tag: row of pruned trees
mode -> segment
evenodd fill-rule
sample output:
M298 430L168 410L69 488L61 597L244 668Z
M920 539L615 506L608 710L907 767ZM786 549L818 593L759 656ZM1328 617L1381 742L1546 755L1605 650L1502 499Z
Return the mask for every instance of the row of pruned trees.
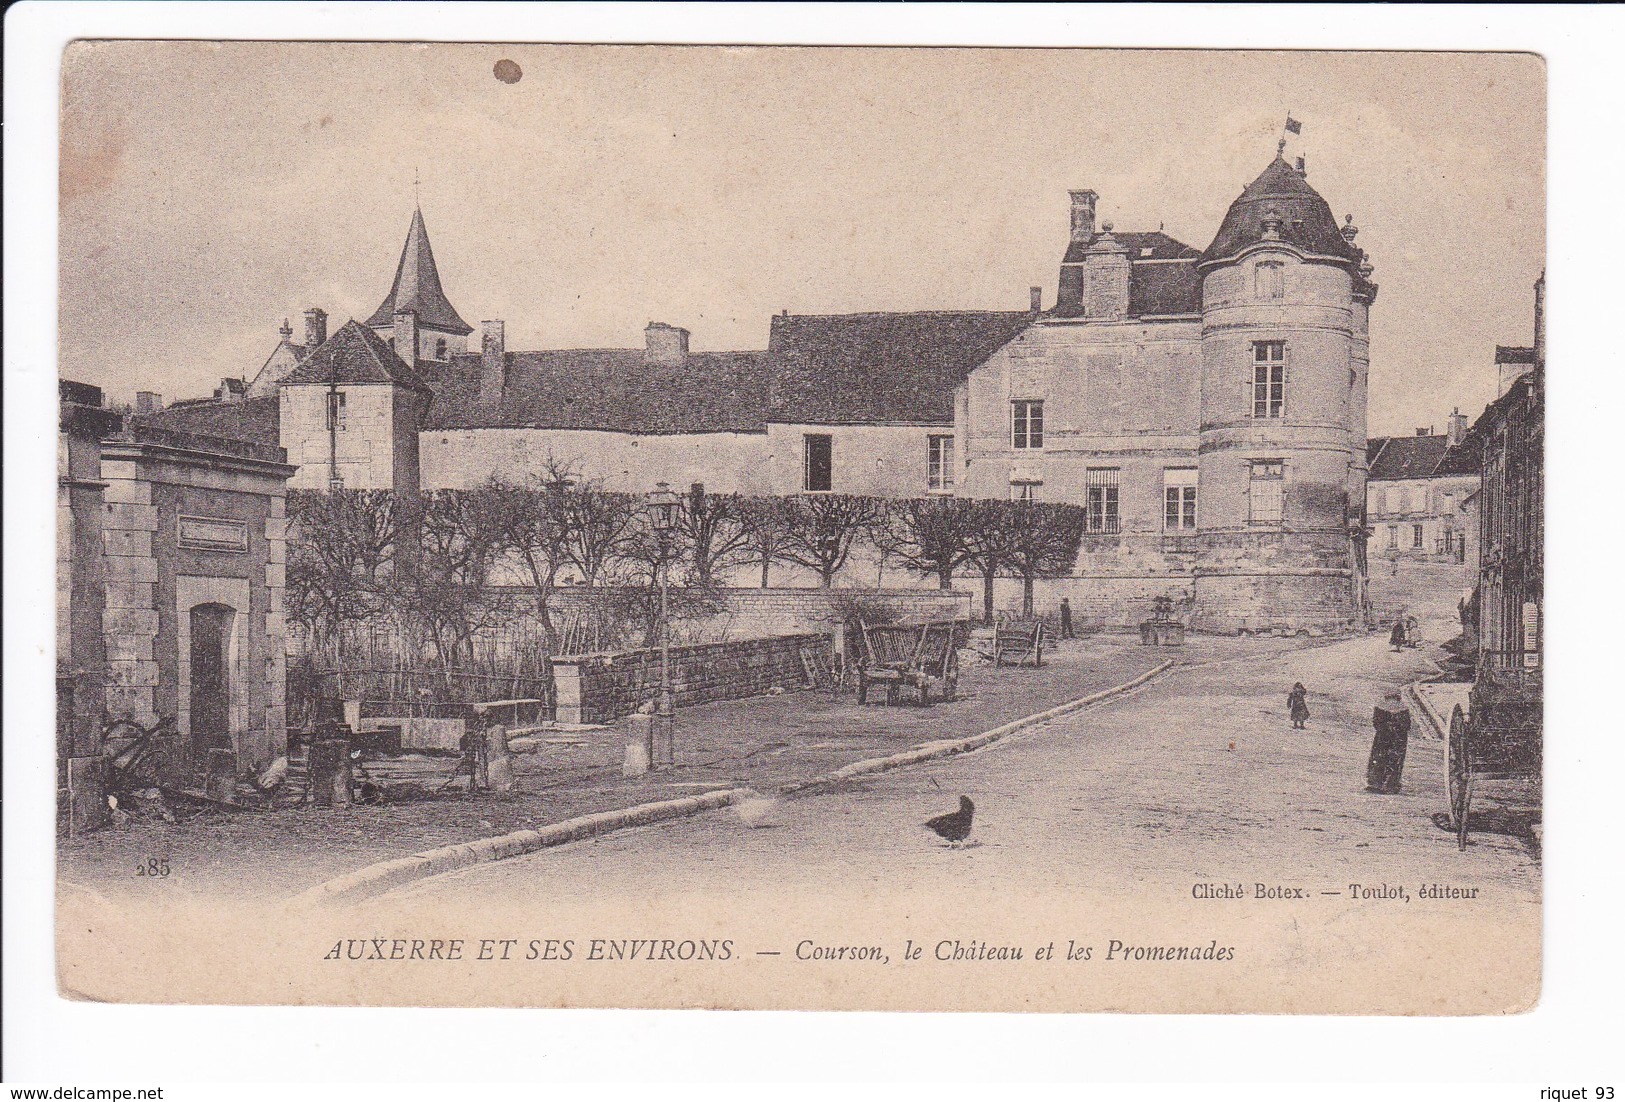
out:
M856 556L869 554L951 587L954 576L973 571L982 580L984 614L991 619L994 578L1014 575L1024 582L1024 610L1030 615L1035 580L1070 573L1085 529L1085 510L1072 505L951 498L900 500L833 494L763 497L708 493L697 483L684 496L676 527L662 538L652 528L641 496L606 490L562 464L548 463L541 474L522 484L495 478L474 489L434 491L408 501L386 491L297 491L290 494L288 615L318 639L384 614L410 626L441 656L465 652L477 632L515 614L516 595L549 636L554 632L552 599L566 577L621 600L623 614L653 633L657 615L657 580L663 564L670 570L674 616L696 616L717 609L719 585L738 569L757 569L764 588L774 565L803 567L828 588Z

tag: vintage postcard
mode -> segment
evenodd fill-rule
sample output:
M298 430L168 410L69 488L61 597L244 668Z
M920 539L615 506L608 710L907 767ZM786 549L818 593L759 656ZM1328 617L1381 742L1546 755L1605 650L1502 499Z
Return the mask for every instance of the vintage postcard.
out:
M1542 979L1543 470L1546 69L1536 54L627 46L333 42L76 41L62 58L57 611L57 964L64 997L112 1002L874 1010L1505 1014L1534 1006Z

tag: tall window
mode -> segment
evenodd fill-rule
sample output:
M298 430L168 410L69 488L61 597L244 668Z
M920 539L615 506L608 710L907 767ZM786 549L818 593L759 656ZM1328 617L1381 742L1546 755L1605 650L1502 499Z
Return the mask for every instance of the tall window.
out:
M332 431L344 431L346 423L346 393L342 391L330 391L327 396L327 430Z
M1255 266L1255 295L1258 299L1266 301L1281 301L1283 297L1284 281L1284 266L1278 261L1263 261Z
M1284 464L1278 460L1253 461L1250 466L1249 493L1249 523L1256 525L1279 525L1282 519L1282 505L1284 474Z
M1012 401L1012 447L1019 450L1043 448L1043 400L1020 399Z
M1168 531L1190 530L1196 528L1197 472L1195 468L1165 469L1164 476L1164 528Z
M811 492L826 492L832 489L832 436L824 434L804 434L804 490Z
M1254 342L1254 357L1252 394L1253 408L1252 416L1256 418L1279 418L1283 416L1285 391L1285 343L1280 341Z
M1086 497L1086 523L1088 531L1094 533L1117 533L1119 529L1119 503L1118 468L1090 468L1087 472Z
M1398 550L1399 529L1397 525L1388 525L1388 550Z
M1424 526L1421 524L1413 524L1412 543L1412 548L1420 550L1424 548Z
M928 440L928 489L935 491L951 490L954 485L953 457L954 453L954 437L950 435L929 435Z

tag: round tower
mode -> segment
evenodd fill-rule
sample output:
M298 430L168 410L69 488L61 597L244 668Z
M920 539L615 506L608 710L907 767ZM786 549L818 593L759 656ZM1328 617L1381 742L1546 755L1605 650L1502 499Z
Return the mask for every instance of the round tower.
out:
M1198 471L1198 559L1196 565L1194 627L1207 630L1353 630L1364 621L1363 509L1365 465L1366 310L1375 294L1365 259L1302 172L1278 156L1230 207L1220 229L1201 259L1203 380Z

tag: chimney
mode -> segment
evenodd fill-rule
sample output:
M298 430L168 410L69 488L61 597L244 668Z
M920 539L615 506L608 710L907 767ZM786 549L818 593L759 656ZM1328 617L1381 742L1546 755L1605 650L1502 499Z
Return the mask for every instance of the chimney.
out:
M481 323L481 363L479 381L479 401L484 404L499 404L505 390L506 374L505 323L501 320L488 320Z
M1083 314L1086 319L1119 321L1127 317L1130 271L1129 250L1112 236L1113 224L1107 222L1102 224L1102 232L1089 247L1085 256L1082 293Z
M393 315L394 330L393 347L396 354L409 368L416 368L418 360L418 328L415 312L398 312Z
M304 312L305 326L305 345L307 353L324 344L327 338L327 314L319 308L311 307Z
M1307 175L1305 158L1302 156L1296 157L1296 171L1300 177L1306 177Z
M1098 195L1094 190L1069 190L1071 201L1071 241L1088 243L1093 238L1095 231L1095 217Z
M1029 288L1030 304L1029 308L1032 313L1042 313L1042 288L1038 286L1033 286Z
M651 322L645 329L646 345L645 358L648 362L666 364L680 364L687 360L689 349L690 331L661 322Z
M1468 418L1460 412L1458 408L1453 409L1448 421L1448 439L1450 446L1458 446L1463 442L1468 426Z
M246 385L243 379L226 377L221 379L220 387L215 392L216 399L223 403L228 403L241 401L246 391Z
M142 415L156 413L163 409L163 401L160 393L149 391L138 391L135 396L135 414Z
M288 319L284 318L281 326L279 327L278 332L283 342L290 342L293 331Z
M1432 435L1431 426L1427 426L1423 427L1417 427L1414 434L1418 437L1427 437Z

